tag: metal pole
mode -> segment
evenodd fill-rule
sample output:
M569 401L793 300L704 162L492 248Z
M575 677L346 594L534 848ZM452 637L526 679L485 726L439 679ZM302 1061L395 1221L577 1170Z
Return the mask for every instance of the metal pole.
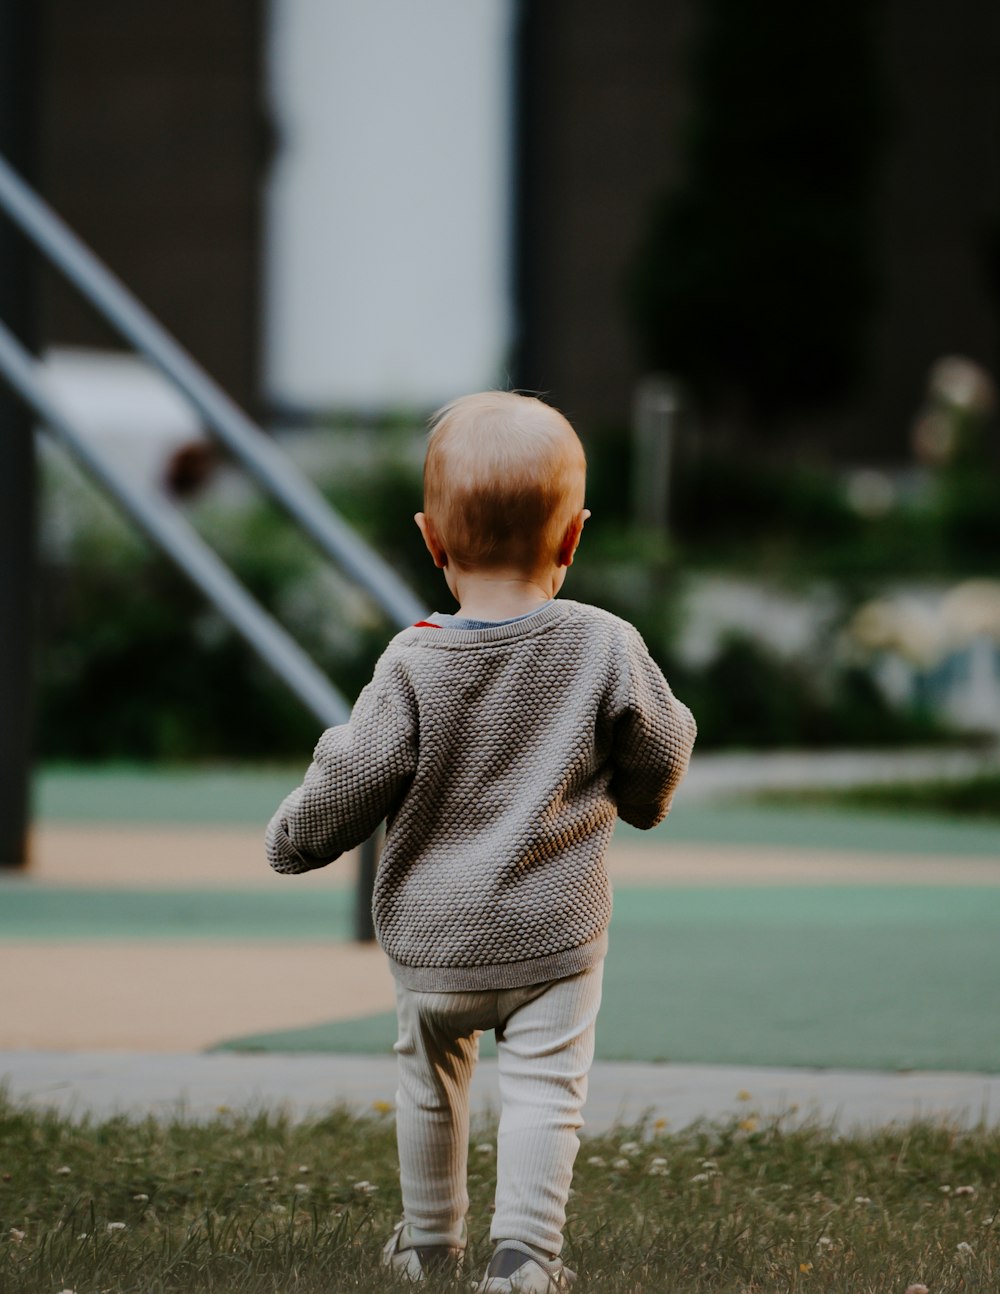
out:
M183 349L133 295L0 156L0 207L105 317L179 389L258 482L282 504L317 545L365 589L396 624L404 628L420 618L424 608L386 562L359 539L318 490Z
M355 938L362 942L372 942L375 938L375 933L372 909L372 900L376 874L381 848L383 828L379 827L373 835L361 845L359 853L358 882L356 893L355 924Z
M641 380L636 389L633 405L632 509L634 522L644 528L664 536L668 534L669 520L670 468L678 414L681 406L680 395L676 382L662 375L651 375Z
M108 491L139 527L173 560L324 726L346 722L351 710L348 703L294 640L260 607L178 511L156 492L136 486L128 476L119 472L112 459L99 451L91 440L81 435L46 392L40 366L0 321L0 371L24 402L34 409L41 421L58 437L82 466Z
M10 392L0 386L0 867L20 867L27 862L33 689L32 651L35 626L35 460L30 418ZM16 157L21 166L30 167L34 121L31 98L34 83L37 18L34 0L0 0L0 150ZM8 222L0 220L0 314L14 321L22 335L34 338L33 256L27 253Z

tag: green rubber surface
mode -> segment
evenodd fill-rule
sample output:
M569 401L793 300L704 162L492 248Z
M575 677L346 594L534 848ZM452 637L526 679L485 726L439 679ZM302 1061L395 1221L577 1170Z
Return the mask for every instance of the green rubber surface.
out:
M296 892L292 886L284 891L188 890L132 890L89 888L36 888L19 880L0 882L0 938L56 942L77 941L151 941L206 940L214 942L239 941L324 942L351 939L355 897L352 891L340 888Z
M617 896L597 1043L598 1058L610 1059L753 1065L1000 1071L1000 889L815 887L706 890L620 889ZM221 1044L227 1050L387 1053L395 1038L395 1016L387 1014L244 1038ZM483 1054L493 1051L491 1039L483 1039Z
M33 782L33 809L35 817L50 822L166 824L265 825L283 797L300 782L308 762L308 751L301 767L156 767L125 765L100 765L89 768L50 766L37 770Z
M995 822L979 822L917 814L892 814L857 808L824 809L744 804L688 805L680 802L659 827L644 833L619 822L616 836L623 841L662 846L669 841L747 846L772 845L804 849L833 849L875 852L1000 857L1000 826Z
M767 1065L1000 1070L1000 887L814 887L618 888L598 1041L601 1058ZM38 888L17 880L0 886L0 939L41 940L66 946L79 941L337 941L351 938L353 894L344 889L274 892L206 891L138 891ZM226 1041L225 1046L241 1050L386 1053L394 1040L394 1017L390 1014Z
M282 798L300 782L306 763L300 768L231 768L221 767L161 769L124 766L102 766L92 769L48 767L39 771L34 784L34 815L48 822L248 825L263 828ZM684 804L682 797L664 824L646 834L619 824L619 839L661 847L665 841L749 845L770 845L807 849L826 848L905 853L1000 857L1000 828L997 824L919 815L893 815L874 811L763 806Z
M618 887L598 1039L600 1058L766 1065L1000 1070L1000 887L811 886ZM286 890L254 891L47 888L13 877L0 879L0 938L68 943L91 940L334 941L350 939L354 897L348 889ZM104 767L90 770L47 768L35 779L35 814L48 822L222 824L262 827L279 801L300 779L303 769L163 769ZM740 805L709 806L680 803L663 826L648 834L620 827L622 841L668 848L671 841L968 857L1000 855L1000 830L993 824L865 811ZM396 1033L392 1013L227 1041L224 1048L375 1053L389 1051Z

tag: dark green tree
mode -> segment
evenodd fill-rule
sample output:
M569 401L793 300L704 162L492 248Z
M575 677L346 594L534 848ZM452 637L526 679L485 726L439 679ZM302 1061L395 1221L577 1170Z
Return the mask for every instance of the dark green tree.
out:
M842 400L863 374L867 320L877 292L872 230L875 170L882 140L877 0L847 0L811 7L783 0L754 5L742 0L701 0L701 31L692 66L693 108L681 149L682 181L656 205L629 283L632 310L645 364L685 378L708 417L753 427Z

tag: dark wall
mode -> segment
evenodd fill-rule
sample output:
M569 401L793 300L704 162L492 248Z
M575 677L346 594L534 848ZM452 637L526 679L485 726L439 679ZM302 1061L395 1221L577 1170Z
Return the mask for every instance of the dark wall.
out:
M652 198L676 177L676 136L686 108L686 88L679 70L691 32L690 0L623 0L612 7L594 0L522 0L521 82L522 86L519 305L522 342L516 380L523 386L547 391L554 403L585 424L620 420L639 372L624 307L627 269Z
M129 0L41 0L39 185L49 201L227 390L245 404L258 396L259 190L263 164L261 86L263 0L180 0L152 5ZM43 336L48 343L101 346L117 342L72 291L48 277L43 299Z
M522 317L521 384L544 389L584 427L626 423L639 354L626 314L625 278L654 198L676 184L682 162L681 133L690 119L689 55L698 31L700 0L626 1L612 10L595 0L525 0L522 51L523 94L520 295ZM945 7L928 0L883 0L879 57L885 94L884 149L871 228L878 292L869 330L869 375L848 406L807 415L780 432L842 456L899 456L908 452L909 427L923 394L928 367L943 354L962 353L1000 372L1000 9L993 0L958 0Z
M906 446L909 425L925 389L928 367L943 355L957 353L971 357L1000 378L1000 113L1000 7L992 0L956 0L945 7L928 0L895 0L886 6L884 61L890 132L883 176L879 236L882 292L873 345L873 380L857 419L863 438L894 448Z

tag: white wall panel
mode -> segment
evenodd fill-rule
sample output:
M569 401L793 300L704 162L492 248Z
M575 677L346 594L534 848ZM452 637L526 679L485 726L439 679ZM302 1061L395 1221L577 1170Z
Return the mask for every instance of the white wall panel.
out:
M272 0L269 86L279 145L268 192L265 282L265 366L269 396L283 403L310 408L384 408L431 405L453 395L500 381L510 337L511 117L513 0Z

